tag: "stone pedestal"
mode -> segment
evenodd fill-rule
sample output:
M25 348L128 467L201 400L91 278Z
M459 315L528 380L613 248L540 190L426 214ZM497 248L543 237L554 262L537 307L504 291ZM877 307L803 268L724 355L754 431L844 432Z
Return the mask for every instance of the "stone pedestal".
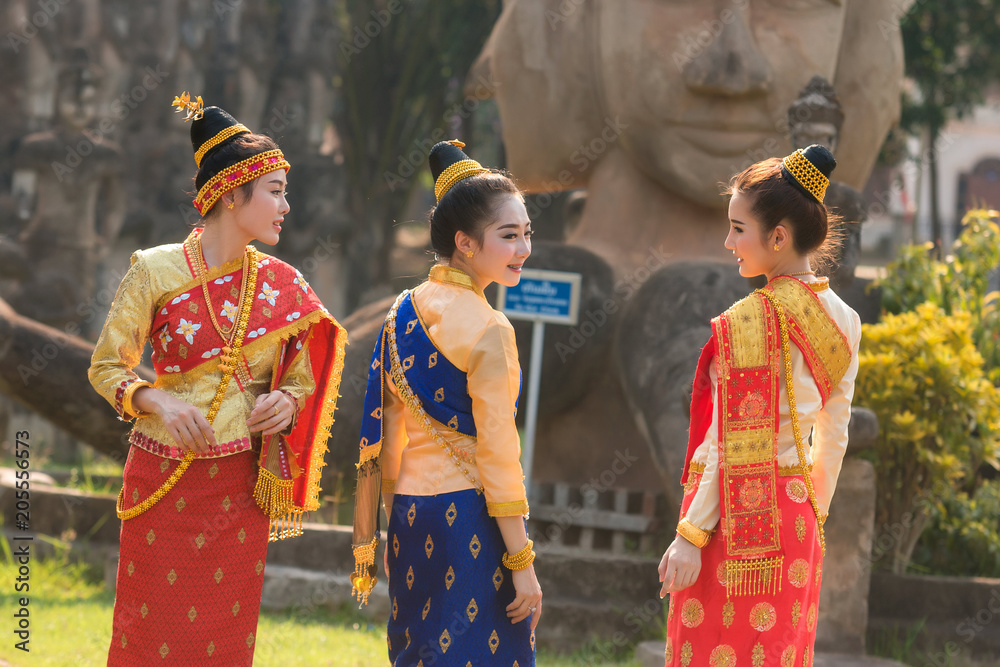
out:
M844 462L826 526L827 551L823 564L823 576L816 646L817 651L864 654L865 648L865 636L868 618L868 596L870 577L870 558L874 527L875 495L875 476L872 464L864 460L848 458Z

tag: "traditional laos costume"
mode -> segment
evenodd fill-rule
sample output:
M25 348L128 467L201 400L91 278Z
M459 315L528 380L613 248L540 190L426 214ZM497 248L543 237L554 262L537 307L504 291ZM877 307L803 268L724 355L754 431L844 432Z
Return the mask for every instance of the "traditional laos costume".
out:
M364 407L355 520L356 589L365 601L375 582L380 492L392 497L387 538L391 612L388 624L388 651L392 666L490 665L527 667L534 664L534 640L529 618L512 625L505 609L516 597L510 571L500 563L506 549L495 517L527 516L528 508L519 457L521 445L514 421L521 379L513 328L503 314L493 309L467 273L440 264L432 268L428 282L400 295L387 316L372 358Z
M320 477L341 376L346 335L295 268L248 245L243 258L206 270L198 228L184 242L136 252L119 288L93 356L90 381L126 421L135 419L117 514L122 519L121 544L109 665L191 664L252 665L268 540L300 535L302 512L317 509ZM218 444L205 454L184 454L157 415L142 413L131 404L135 391L149 385L166 392L206 412ZM245 424L258 396L276 390L284 391L297 405L296 417L284 433L262 438ZM223 170L239 178L223 181L212 178L195 201L204 214L231 185L289 165L279 153L277 162L260 155ZM191 135L232 132L235 120L213 106L196 119ZM149 342L157 381L149 384L133 372ZM206 206L205 192L214 196Z
M667 666L811 666L818 616L824 542L822 524L828 512L847 446L851 403L857 371L861 326L859 317L829 288L827 280L805 283L791 276L778 276L712 321L713 336L702 352L694 384L689 445L683 480L685 490L678 533L702 548L700 573L695 584L670 596L666 658Z

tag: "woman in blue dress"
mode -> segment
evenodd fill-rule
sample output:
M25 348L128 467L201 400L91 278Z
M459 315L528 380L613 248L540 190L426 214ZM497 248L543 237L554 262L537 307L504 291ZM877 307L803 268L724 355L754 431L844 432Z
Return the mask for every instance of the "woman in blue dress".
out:
M541 614L541 591L533 569L534 552L523 521L528 512L515 419L521 376L513 330L506 317L488 304L482 291L493 282L514 287L530 250L530 222L519 190L508 176L468 158L460 142L442 142L433 147L429 157L438 205L430 213L431 242L438 259L426 282L400 295L387 316L373 355L365 399L354 526L355 590L364 601L375 584L380 494L389 513L386 560L391 608L388 630L389 657L394 666L435 665L496 665L523 667L534 665L534 631Z

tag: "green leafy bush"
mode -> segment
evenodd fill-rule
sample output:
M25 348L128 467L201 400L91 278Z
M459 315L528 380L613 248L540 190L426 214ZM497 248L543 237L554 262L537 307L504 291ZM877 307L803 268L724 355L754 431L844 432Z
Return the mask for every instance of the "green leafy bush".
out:
M919 541L913 555L913 565L936 574L968 576L1000 577L1000 533L997 528L1000 515L1000 480L992 480L983 483L973 494L946 489L943 494L928 502L930 518L929 526Z
M935 303L922 303L910 312L886 315L881 323L865 326L859 361L856 404L872 409L879 417L881 428L873 456L877 479L876 526L894 535L892 570L904 572L917 540L930 518L924 498L954 489L972 493L978 483L978 470L983 461L994 461L1000 438L1000 392L985 376L982 359L973 340L972 314L959 310L949 314Z
M939 306L948 314L967 312L971 317L972 337L984 360L987 375L994 384L1000 384L1000 312L997 307L999 292L989 289L990 278L1000 263L1000 214L996 211L974 210L967 213L963 220L963 229L945 260L940 261L933 258L933 244L904 246L896 260L888 265L886 277L879 281L883 311L896 314L914 310L920 303L931 303Z

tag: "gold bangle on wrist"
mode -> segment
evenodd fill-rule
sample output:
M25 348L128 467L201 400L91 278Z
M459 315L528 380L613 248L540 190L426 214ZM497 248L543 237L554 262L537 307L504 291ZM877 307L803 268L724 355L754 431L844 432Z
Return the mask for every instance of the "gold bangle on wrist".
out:
M677 526L676 532L694 545L699 548L703 548L709 543L712 533L709 531L705 531L695 526L685 518L680 521Z
M502 558L502 564L512 571L517 571L525 569L531 565L534 560L536 555L533 550L533 541L529 539L525 547L514 555L510 555L509 553L505 553Z

